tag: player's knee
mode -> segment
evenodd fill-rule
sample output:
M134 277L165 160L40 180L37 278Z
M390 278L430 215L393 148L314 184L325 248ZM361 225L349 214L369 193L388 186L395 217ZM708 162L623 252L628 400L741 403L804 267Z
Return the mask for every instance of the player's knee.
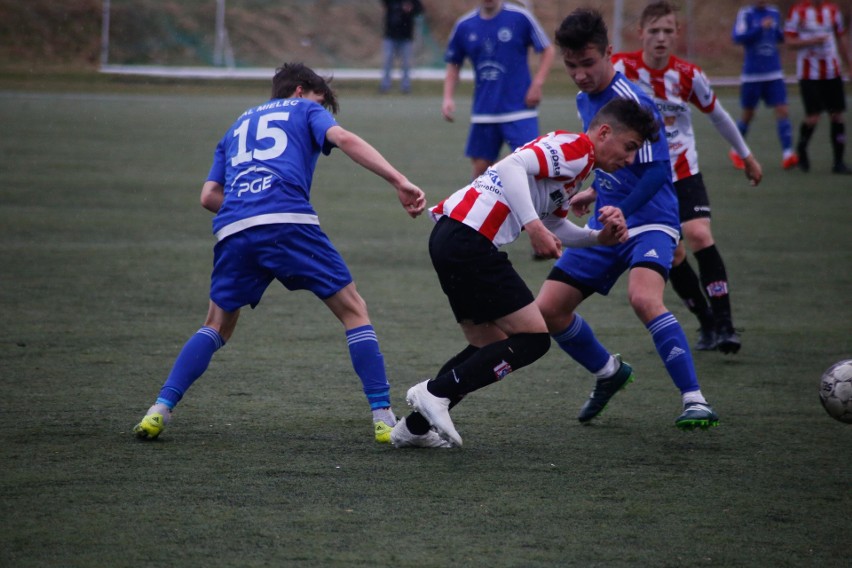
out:
M712 233L709 222L705 223L696 223L688 227L684 227L684 237L693 252L711 246L714 242Z
M656 297L656 295L649 294L644 291L634 292L628 294L629 301L636 314L641 321L645 322L649 321L658 315L666 311L661 298Z

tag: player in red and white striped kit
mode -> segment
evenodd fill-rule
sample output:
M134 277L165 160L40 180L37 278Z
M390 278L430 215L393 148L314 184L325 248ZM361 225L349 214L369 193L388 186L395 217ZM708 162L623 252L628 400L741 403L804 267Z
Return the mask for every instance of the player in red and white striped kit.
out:
M761 166L749 149L734 121L718 100L707 78L700 67L673 55L678 32L678 25L674 5L664 0L648 4L640 17L640 38L644 48L638 52L613 54L614 66L653 98L664 120L674 183L677 192L683 237L693 252L699 266L700 280L687 261L683 240L678 244L670 274L671 285L699 320L702 329L696 350L719 350L725 353L737 353L742 341L733 326L726 269L715 243L710 226L711 209L709 199L698 164L698 156L692 122L691 105L707 115L716 129L744 161L745 174L753 186L763 178Z
M848 37L842 14L836 3L817 1L800 1L791 8L785 26L785 43L797 51L797 73L801 96L806 115L800 126L797 148L800 169L806 172L810 170L810 162L807 147L822 112L829 114L833 163L832 172L838 174L852 174L852 170L843 160L846 139L844 114L846 105L842 76L841 57L848 70L852 65L847 47Z
M436 447L428 433L433 427L448 445L459 446L463 443L449 416L449 409L466 395L495 382L542 357L550 347L550 336L532 293L500 247L517 239L526 230L535 253L547 258L559 258L562 245L577 247L616 244L627 239L626 223L620 209L604 205L596 212L604 228L600 230L579 227L566 219L570 200L594 168L610 172L630 164L647 139L659 139L659 126L652 113L632 100L616 99L602 108L584 134L556 131L531 141L494 165L470 183L430 209L436 223L429 240L430 256L445 294L469 345L445 364L434 379L417 384L408 390L407 401L416 410L391 431L391 441L396 447L415 446Z

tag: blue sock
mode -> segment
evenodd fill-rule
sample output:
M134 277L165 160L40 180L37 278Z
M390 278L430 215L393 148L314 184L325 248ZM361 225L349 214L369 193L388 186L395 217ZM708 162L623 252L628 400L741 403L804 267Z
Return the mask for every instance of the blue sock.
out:
M777 121L777 134L783 150L791 150L793 145L792 138L792 127L789 119L782 119Z
M179 402L191 384L204 373L208 366L215 351L224 346L225 342L216 330L209 327L202 327L186 343L177 358L170 373L159 394L157 402L164 404L171 409Z
M738 129L743 137L745 137L746 136L748 131L749 125L742 120L738 120L736 124Z
M596 338L591 328L579 314L574 314L574 318L571 324L564 330L552 336L561 349L567 353L576 361L590 372L595 373L606 365L610 357L609 353Z
M657 351L663 362L672 380L682 393L699 390L699 385L687 339L678 320L668 311L654 319L645 326L651 334Z
M372 410L390 407L390 386L387 379L384 361L374 329L371 324L345 331L353 366L362 383L364 392Z

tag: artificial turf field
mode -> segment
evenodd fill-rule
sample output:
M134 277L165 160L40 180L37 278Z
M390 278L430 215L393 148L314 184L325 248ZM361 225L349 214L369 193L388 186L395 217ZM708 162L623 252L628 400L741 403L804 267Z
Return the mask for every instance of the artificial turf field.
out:
M703 391L721 416L721 426L710 431L678 432L679 397L626 298L625 278L607 298L592 297L579 309L604 343L634 365L637 378L590 427L577 424L575 414L593 385L590 376L554 346L541 361L470 397L452 413L466 446L452 450L398 450L373 443L369 414L339 324L316 298L272 285L257 310L244 310L237 332L182 402L169 429L154 443L138 442L129 431L150 405L182 344L204 321L213 242L209 214L197 202L217 139L244 108L263 101L269 88L259 83L255 92L201 94L172 88L55 92L0 91L0 311L0 385L4 391L0 422L0 565L5 566L797 566L849 566L852 493L852 426L831 420L818 403L817 385L823 369L852 355L852 179L831 175L825 117L812 141L812 173L783 172L771 113L762 108L748 140L764 166L765 181L755 189L726 160L727 147L703 117L696 117L702 168L714 206L714 232L730 274L734 312L745 345L739 355L694 354ZM397 414L405 413L404 392L464 346L425 249L431 222L406 217L389 186L336 152L319 162L312 195L324 227L346 259L369 307L387 364ZM470 167L463 154L469 98L458 95L459 117L453 126L440 120L440 96L433 93L381 98L343 88L339 121L374 144L436 202L465 183ZM579 129L572 96L549 90L542 108L541 129ZM551 264L531 261L524 236L507 250L535 292ZM697 323L669 289L666 302L694 341ZM733 91L719 93L733 115L739 110ZM801 109L795 89L789 96L795 125Z

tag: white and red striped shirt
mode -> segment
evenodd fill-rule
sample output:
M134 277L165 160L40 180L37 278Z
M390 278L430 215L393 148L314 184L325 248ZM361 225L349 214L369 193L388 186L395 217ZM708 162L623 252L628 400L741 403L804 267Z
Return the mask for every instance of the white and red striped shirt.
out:
M568 200L581 189L582 183L593 170L595 162L594 146L587 135L557 131L539 137L514 151L513 157L521 158L527 171L528 189L536 212L543 221L550 214L564 219L569 211ZM491 167L467 186L460 189L430 209L431 217L436 221L442 216L448 216L473 228L489 239L498 247L514 241L519 237L524 223L512 209L503 189L503 183L495 167Z
M674 182L696 174L699 170L695 138L692 123L690 104L695 105L702 113L712 113L716 104L716 96L706 76L698 66L674 56L670 57L668 64L662 69L652 69L646 66L642 58L642 51L628 53L618 53L613 55L612 60L616 69L624 74L627 78L641 87L655 102L664 122Z
M785 36L792 38L808 39L821 36L825 38L822 44L802 47L797 50L797 79L822 80L842 77L836 37L845 34L845 28L842 14L837 5L831 2L815 3L807 0L795 4L790 10L785 26Z

